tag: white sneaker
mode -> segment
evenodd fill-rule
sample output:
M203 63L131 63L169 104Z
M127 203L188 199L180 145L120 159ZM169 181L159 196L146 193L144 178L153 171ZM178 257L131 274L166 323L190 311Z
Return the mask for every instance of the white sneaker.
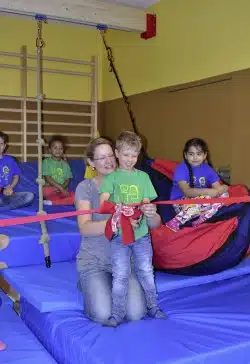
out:
M45 205L53 205L52 201L48 200L44 200L43 203Z

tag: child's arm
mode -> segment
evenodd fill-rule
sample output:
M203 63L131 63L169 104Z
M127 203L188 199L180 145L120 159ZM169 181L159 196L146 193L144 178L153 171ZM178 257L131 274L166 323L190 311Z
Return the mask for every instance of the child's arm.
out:
M10 186L13 190L14 188L17 184L18 184L20 176L18 175L14 175L12 180L12 184L11 182Z
M57 190L61 192L64 196L68 196L69 193L68 193L67 189L64 188L63 185L62 185L58 183L50 176L44 176L45 180L49 185L53 187Z
M218 196L220 196L228 191L228 186L219 182L218 180L217 182L216 182L212 184L212 188L216 189L218 192Z
M63 188L63 186L59 184L50 176L44 176L44 178L46 182L47 183L51 186L61 191Z
M67 166L65 173L65 180L63 184L62 185L63 188L66 189L68 188L70 181L73 177L71 169L69 164L66 160L65 162Z
M157 212L157 210L156 205L151 203L151 201L157 198L157 194L151 181L148 175L145 172L144 193L143 191L144 196L148 196L147 197L143 197L143 204L140 208L144 215L147 219L147 224L150 229L153 229L159 227L161 223L161 219Z
M70 178L67 178L63 184L62 185L62 186L65 190L68 186L70 182Z
M178 184L180 188L185 196L185 197L192 198L198 197L201 195L206 195L212 198L218 197L220 194L218 188L213 188L215 187L209 188L191 188L188 183L189 182L183 181L179 181Z
M14 175L12 180L11 184L4 188L3 190L3 194L6 196L10 196L12 195L14 191L13 192L14 187L18 184L19 180L19 175Z

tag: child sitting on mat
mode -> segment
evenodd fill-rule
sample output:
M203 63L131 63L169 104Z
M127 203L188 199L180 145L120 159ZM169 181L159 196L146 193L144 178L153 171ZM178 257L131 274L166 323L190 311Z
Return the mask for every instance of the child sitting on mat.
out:
M68 188L72 174L71 169L69 165L64 156L65 145L63 137L59 135L54 135L50 140L48 144L49 149L51 156L43 160L42 171L46 184L43 188L43 194L45 199L43 204L50 205L70 205L74 203L74 194L72 191L68 191Z
M34 194L31 192L15 192L15 188L19 181L21 172L17 162L12 156L5 154L8 142L8 135L0 131L0 213L10 210L17 209L30 205L31 205L34 199Z
M134 231L135 241L124 246L118 221L118 230L113 229L114 235L111 241L111 258L113 282L112 283L112 307L111 316L104 325L114 327L120 324L125 319L126 311L129 279L131 272L131 256L133 253L134 263L134 269L140 283L145 293L145 297L149 316L160 319L166 319L166 314L159 308L157 300L157 294L154 279L152 263L152 251L151 240L145 216L143 216L139 225ZM104 181L100 188L100 203L109 200L117 204L123 204L128 205L141 202L148 203L157 197L155 190L147 174L134 168L138 158L141 148L141 140L134 132L122 132L117 140L115 152L120 166L113 172L104 177Z
M176 167L173 179L173 185L170 198L172 200L176 200L188 198L202 198L206 199L218 197L228 197L228 187L220 182L220 178L211 166L208 147L204 140L198 138L194 138L186 142L183 153L184 161ZM180 230L180 226L192 219L199 217L192 224L192 226L196 227L210 218L224 205L220 203L209 204L209 200L203 204L191 205L173 205L174 208L177 214L173 219L166 223L167 227L176 232Z

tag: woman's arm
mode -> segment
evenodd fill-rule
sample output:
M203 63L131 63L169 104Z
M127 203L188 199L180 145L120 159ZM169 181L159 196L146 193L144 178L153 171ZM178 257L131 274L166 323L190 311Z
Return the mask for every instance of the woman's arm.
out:
M141 206L141 210L143 213L147 218L147 223L149 228L152 229L159 227L161 224L161 219L157 211L156 205L149 203L147 203Z
M110 196L110 193L106 192L104 192L100 194L100 207L105 201L109 200Z
M107 221L106 220L100 221L92 221L92 215L90 214L88 215L79 215L77 219L78 219L78 223L79 229L82 235L87 236L99 236L104 234L105 230L106 223ZM89 201L87 200L80 200L76 202L76 209L79 210L87 210L91 209L91 205Z
M179 181L178 183L179 187L182 191L185 196L186 197L190 198L194 198L199 196L202 195L206 195L211 197L212 198L218 197L221 194L219 189L214 187L210 188L191 188L187 182L185 181Z

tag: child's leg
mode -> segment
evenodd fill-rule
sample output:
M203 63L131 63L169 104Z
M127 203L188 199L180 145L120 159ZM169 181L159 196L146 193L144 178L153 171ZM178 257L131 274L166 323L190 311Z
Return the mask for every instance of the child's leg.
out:
M59 193L59 191L56 191L55 188L54 188L50 186L44 186L43 189L43 195L46 200L49 200L58 199Z
M135 272L142 287L144 291L148 312L149 315L156 318L160 318L165 319L167 315L159 308L157 300L157 293L154 278L152 263L153 252L151 242L150 235L148 234L135 241L135 242L132 246L132 250L134 258L134 266Z
M203 211L203 212L197 220L192 223L192 226L196 227L203 223L207 220L209 219L217 213L220 208L224 206L222 203L214 203L216 204L211 204L205 207ZM221 197L225 197L225 198L229 196L228 193L224 193Z
M75 195L73 191L68 191L68 196L65 196L60 193L57 197L56 199L52 200L52 204L55 205L74 205Z
M201 206L202 205L182 205L182 207L178 206L178 207L180 210L180 211L173 219L166 223L166 226L170 228L172 230L176 232L179 231L180 227L180 225L184 225L187 222L195 217L200 215L202 213Z
M43 186L43 195L46 201L46 204L55 205L70 205L74 204L74 192L70 191L68 192L68 196L64 196L60 191L56 191L53 187L49 186L45 186L44 188Z
M103 325L108 326L116 326L122 322L126 315L126 311L128 291L128 285L131 272L130 262L131 256L131 250L130 246L123 244L121 236L116 236L111 242L111 252L112 274L113 278L112 287L112 307L111 316L108 321Z
M16 192L11 196L4 196L1 198L0 211L3 211L12 210L28 206L31 204L34 198L34 194L31 192Z

